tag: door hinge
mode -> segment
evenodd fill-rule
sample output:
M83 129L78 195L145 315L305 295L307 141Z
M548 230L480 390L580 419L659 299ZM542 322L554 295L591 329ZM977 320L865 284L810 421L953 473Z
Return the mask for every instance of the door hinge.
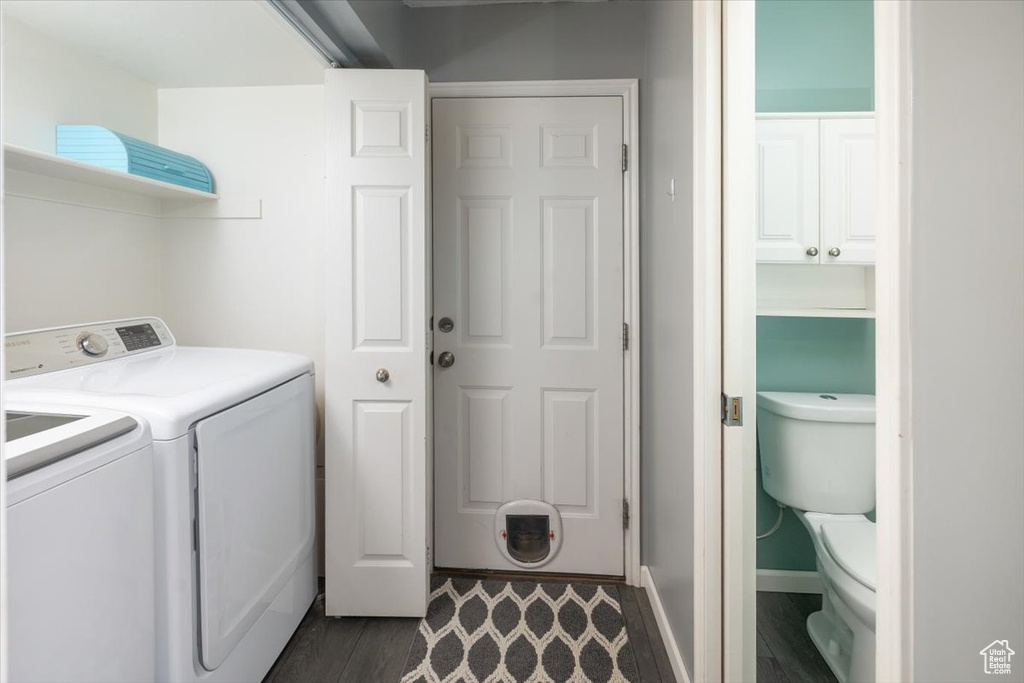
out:
M630 505L628 499L623 499L622 504L622 521L623 529L625 530L629 528L630 518Z
M628 350L629 346L630 336L629 323L623 323L622 329L623 349L624 351Z
M425 125L425 141L429 143L430 139L430 129L429 125Z
M622 148L622 171L625 172L628 170L628 159L629 161L628 145L623 143Z
M722 411L721 415L722 423L727 426L743 426L743 397L734 397L728 396L722 393Z

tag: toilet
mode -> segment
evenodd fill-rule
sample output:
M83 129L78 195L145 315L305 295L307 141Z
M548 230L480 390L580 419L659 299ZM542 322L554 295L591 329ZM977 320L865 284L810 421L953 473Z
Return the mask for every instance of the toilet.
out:
M869 395L772 392L757 393L758 436L764 490L777 501L792 508L810 534L815 546L817 571L824 588L822 611L811 614L806 623L809 635L840 683L874 681L875 649L876 526L864 515L875 508L875 398Z

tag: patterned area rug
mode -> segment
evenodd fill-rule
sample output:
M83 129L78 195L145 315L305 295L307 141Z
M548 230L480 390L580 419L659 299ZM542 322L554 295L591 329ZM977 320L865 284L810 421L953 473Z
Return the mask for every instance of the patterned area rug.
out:
M639 678L620 605L617 586L580 583L542 583L523 581L474 580L433 577L430 605L413 642L402 683L468 683L541 682L574 683L637 682Z

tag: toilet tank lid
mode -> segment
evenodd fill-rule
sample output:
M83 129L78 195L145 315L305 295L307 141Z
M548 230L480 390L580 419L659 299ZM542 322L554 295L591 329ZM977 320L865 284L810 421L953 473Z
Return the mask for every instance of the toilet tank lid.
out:
M876 524L865 520L858 522L845 522L827 523L822 525L822 533L825 545L829 553L841 568L857 581L871 590L875 590L877 578Z
M874 395L833 393L761 392L757 392L757 406L778 415L800 420L827 422L858 423L875 423L875 399Z

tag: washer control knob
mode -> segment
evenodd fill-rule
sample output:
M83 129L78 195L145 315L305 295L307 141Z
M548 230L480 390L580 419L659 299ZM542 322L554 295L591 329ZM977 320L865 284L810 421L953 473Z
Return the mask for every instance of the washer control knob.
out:
M88 332L79 336L78 341L78 346L86 355L94 357L104 356L108 349L108 341L100 335L95 333Z

